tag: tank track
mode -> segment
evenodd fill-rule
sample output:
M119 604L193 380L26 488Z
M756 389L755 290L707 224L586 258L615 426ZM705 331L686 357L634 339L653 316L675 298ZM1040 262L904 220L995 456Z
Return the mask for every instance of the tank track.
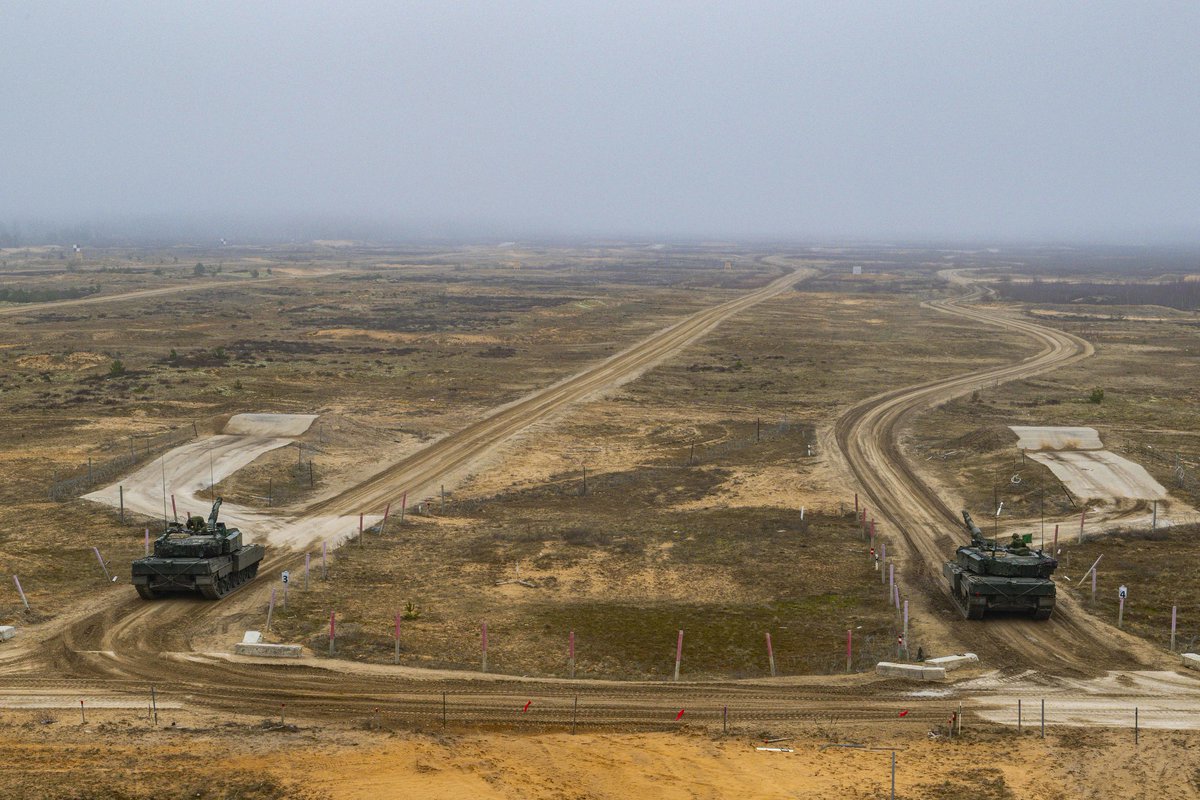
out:
M200 592L206 599L215 600L225 597L243 586L255 577L259 564L257 562L245 568L224 578L219 579L210 585L200 587Z

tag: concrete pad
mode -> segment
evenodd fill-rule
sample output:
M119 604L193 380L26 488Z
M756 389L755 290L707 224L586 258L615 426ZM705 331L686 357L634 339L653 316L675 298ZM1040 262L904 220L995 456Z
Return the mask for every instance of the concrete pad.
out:
M947 671L951 671L972 664L978 663L979 659L977 655L973 653L964 653L939 657L926 660L925 664L931 666L938 667L942 667Z
M0 641L5 641L11 639L15 636L15 628L12 626L0 626Z
M1094 428L1086 427L1022 426L1008 426L1019 436L1018 448L1028 450L1098 450L1103 448L1098 432Z
M937 666L927 666L920 664L904 664L888 662L879 662L876 668L876 674L922 681L944 680L946 676L946 668Z
M1184 653L1182 656L1182 662L1184 666L1193 669L1200 670L1200 655L1193 653Z
M244 644L259 644L262 640L262 636L261 632L253 630L249 630L245 632L242 642Z
M243 435L262 437L285 437L298 436L306 432L319 415L298 414L244 413L232 416L223 430L224 434Z
M1070 491L1082 498L1126 498L1151 500L1168 498L1166 490L1140 465L1106 450L1042 452L1028 454L1030 458L1047 466Z
M234 645L234 652L240 655L266 657L300 658L302 654L302 649L301 645L258 643L254 644L246 643L239 643Z

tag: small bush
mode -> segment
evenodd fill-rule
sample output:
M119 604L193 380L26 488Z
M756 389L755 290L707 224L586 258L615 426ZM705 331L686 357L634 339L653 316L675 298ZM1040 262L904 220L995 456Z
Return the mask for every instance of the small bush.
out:
M1105 393L1103 388L1092 388L1088 401L1094 404L1099 404L1103 402Z

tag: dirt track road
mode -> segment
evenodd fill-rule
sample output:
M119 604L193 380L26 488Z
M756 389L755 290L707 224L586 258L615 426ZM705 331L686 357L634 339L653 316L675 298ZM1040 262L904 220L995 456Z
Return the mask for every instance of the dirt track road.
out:
M1005 679L960 690L952 685L914 696L915 687L859 675L675 684L521 678L433 672L308 658L298 663L252 661L196 651L194 642L217 633L230 643L240 637L242 622L261 611L263 581L217 604L192 599L149 604L114 589L109 601L69 612L42 631L27 630L16 646L0 653L1 699L141 696L152 683L168 701L202 705L220 711L269 714L283 702L297 719L356 721L380 708L382 715L406 724L436 725L445 713L452 723L522 725L527 720L516 711L533 698L540 714L530 724L569 727L576 720L573 698L579 697L578 725L585 729L670 729L677 710L686 708L689 720L717 726L726 705L735 721L778 722L842 719L896 720L898 709L913 710L905 718L920 725L942 720L960 700L981 711L1011 702L1011 687ZM930 571L944 556L949 532L952 515L912 472L895 444L898 427L910 413L986 381L1007 380L1085 357L1092 351L1088 343L1060 332L978 311L955 300L934 304L939 310L987 323L1015 326L1044 343L1043 352L1018 364L887 393L853 407L837 426L838 439L863 487L877 507L890 509L887 520L903 533L917 561ZM604 388L627 380L735 314L792 286L802 275L791 274L760 290L690 317L591 369L511 405L311 510L318 515L349 511L386 500L485 456L514 432ZM1086 628L1083 615L1068 606L1050 623L1005 622L956 630L994 666L1033 666L1045 673L1038 679L1046 697L1062 699L1085 694L1096 702L1092 712L1080 702L1070 707L1074 724L1087 724L1092 713L1107 724L1117 709L1132 708L1141 696L1161 691L1116 681L1104 686L1086 679L1105 666L1139 666L1162 661L1146 646L1102 626ZM1167 728L1200 726L1200 694L1188 680L1171 692L1176 716L1162 719ZM283 553L268 560L263 572L275 570L296 556ZM1065 681L1053 676L1065 672L1086 680ZM1117 648L1128 648L1130 656L1113 655Z
M1022 333L1041 345L1041 351L1019 362L887 392L858 403L839 419L834 430L837 443L870 503L871 513L882 518L882 533L898 533L905 547L901 569L921 608L921 616L958 647L974 650L993 667L1037 669L1052 674L1094 674L1097 669L1139 668L1167 665L1168 659L1143 642L1087 616L1062 592L1053 617L1047 623L1009 617L980 623L960 619L950 608L948 598L938 602L949 591L940 567L958 545L967 542L960 516L920 478L899 448L899 436L907 421L920 411L978 388L1046 372L1085 358L1094 352L1091 344L1077 336L970 304L980 293L971 292L960 298L929 302L930 308L988 326L1002 327Z

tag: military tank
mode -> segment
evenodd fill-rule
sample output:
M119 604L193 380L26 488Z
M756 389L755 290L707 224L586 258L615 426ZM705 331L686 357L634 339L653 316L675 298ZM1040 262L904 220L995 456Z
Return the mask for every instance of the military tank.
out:
M962 514L965 525L971 535L971 544L957 548L955 560L944 563L943 573L949 579L952 600L966 619L982 619L986 613L994 611L1027 612L1035 619L1044 620L1051 616L1055 607L1056 588L1051 576L1057 567L1057 559L1030 549L1019 534L1013 534L1011 542L1006 545L988 542L967 511L963 509Z
M218 600L253 579L265 552L262 546L255 544L243 544L241 532L217 521L222 499L216 498L207 521L201 516L190 516L185 524L171 523L164 534L155 540L153 554L132 563L132 582L142 599L151 600L170 593L198 592L207 599Z

